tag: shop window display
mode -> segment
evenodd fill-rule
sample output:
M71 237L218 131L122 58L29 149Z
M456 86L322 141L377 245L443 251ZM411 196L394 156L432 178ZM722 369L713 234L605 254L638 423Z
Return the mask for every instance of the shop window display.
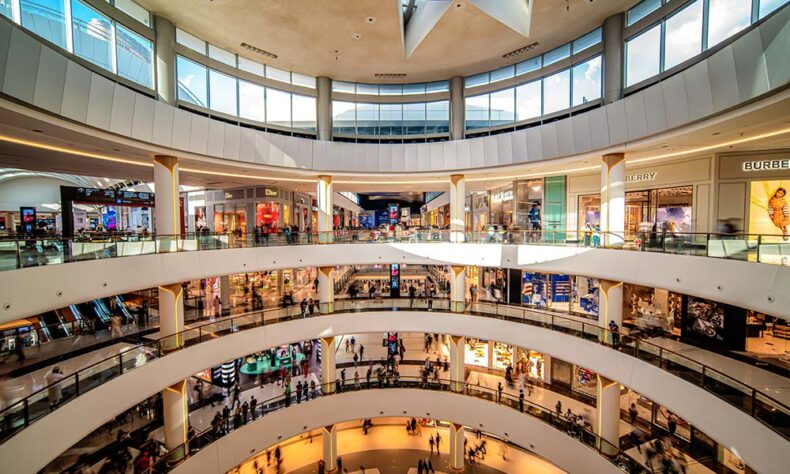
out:
M270 232L275 232L279 229L280 215L280 204L277 202L263 202L256 204L256 219L255 223L257 228L266 227Z
M571 389L592 398L596 398L597 388L597 374L590 370L580 367L574 365L573 376L571 383Z
M536 203L539 210L542 206L543 202L543 179L528 180L518 181L514 183L515 195L515 216L513 224L519 229L532 229L530 213Z
M592 278L557 274L548 274L529 272L523 272L522 277L522 295L521 300L522 304L539 308L597 316L598 308L598 281Z
M661 336L669 334L680 335L682 295L665 290L630 284L624 284L624 296L623 300L624 308L623 315L625 324L634 326L644 333L649 336Z
M470 338L466 342L464 358L464 364L481 367L489 367L489 345L488 341L478 340Z
M521 348L517 348L518 358L516 364L517 373L525 373L530 379L544 380L544 355L538 352Z
M682 321L681 340L687 342L705 347L711 346L726 349L741 351L745 349L746 337L746 313L744 309L696 297L684 295Z
M226 205L214 205L214 230L218 233L246 233L246 213L244 206Z
M513 367L513 346L498 342L493 342L493 357L491 367L493 369L505 371L508 367Z

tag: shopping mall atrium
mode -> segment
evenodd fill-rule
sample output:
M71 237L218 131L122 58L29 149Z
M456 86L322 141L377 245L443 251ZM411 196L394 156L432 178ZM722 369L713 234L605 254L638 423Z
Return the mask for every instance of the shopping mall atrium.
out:
M219 474L648 473L785 474L790 466L790 0L0 0L0 473Z

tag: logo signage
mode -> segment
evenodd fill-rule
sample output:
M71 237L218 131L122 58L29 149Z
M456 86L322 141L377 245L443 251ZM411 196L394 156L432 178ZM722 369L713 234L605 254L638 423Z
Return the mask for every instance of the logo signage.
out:
M272 189L268 188L264 188L264 195L267 197L278 197L279 194L277 190Z
M652 172L639 173L625 176L625 183L633 183L654 181L658 175L657 171L650 171Z
M511 191L503 191L505 192L500 192L493 194L491 198L492 202L498 202L508 200L512 200L513 198L513 192Z
M786 170L790 169L790 159L781 159L777 160L766 160L746 161L742 163L742 169L744 172L778 170Z

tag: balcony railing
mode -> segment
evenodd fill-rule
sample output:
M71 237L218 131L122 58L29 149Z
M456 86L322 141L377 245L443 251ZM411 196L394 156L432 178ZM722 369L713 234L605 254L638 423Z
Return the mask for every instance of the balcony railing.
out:
M408 230L391 232L376 230L340 230L328 232L310 233L200 234L170 235L96 235L72 238L46 237L30 237L0 240L0 271L31 267L111 258L179 252L295 245L377 243L470 243L547 245L554 246L603 248L710 257L790 266L790 242L779 235L696 233L642 233L632 240L624 240L621 234L559 230L528 231L514 230L479 232L456 232L444 230Z
M174 350L212 340L241 331L282 322L321 316L331 317L331 313L348 313L372 311L408 311L412 310L473 315L542 327L601 344L660 368L716 396L755 418L785 438L790 440L790 407L764 393L761 388L751 386L688 357L623 332L614 332L591 323L519 307L494 303L470 303L429 298L417 299L364 299L344 300L320 304L317 314L302 313L298 306L265 310L217 320L148 342L137 345L67 376L61 381L43 388L5 408L0 414L0 443L69 401L129 371L142 366ZM59 388L62 398L56 407L50 405L48 393Z

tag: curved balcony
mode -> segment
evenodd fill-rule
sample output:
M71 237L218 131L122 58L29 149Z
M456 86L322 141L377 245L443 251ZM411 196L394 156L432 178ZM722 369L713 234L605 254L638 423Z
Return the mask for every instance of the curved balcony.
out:
M42 450L30 449L30 456L18 457L20 465L40 467L78 441L85 435L134 403L200 370L261 349L318 337L363 332L432 332L482 338L530 348L588 368L649 396L729 447L758 471L772 472L781 462L775 455L786 449L790 435L790 408L759 388L750 386L685 357L623 333L615 333L588 323L506 305L454 303L454 309L464 309L463 313L450 311L450 301L436 301L429 313L424 302L412 307L409 300L389 300L380 303L368 301L336 301L334 314L302 320L299 309L287 308L253 313L206 324L144 344L69 376L60 383L64 396L64 403L51 413L46 399L47 387L2 411L4 443L0 447L0 454L14 452L24 446L40 446ZM65 423L73 428L53 441L44 433ZM161 347L191 346L165 355ZM43 418L52 418L51 422L33 423ZM720 407L714 412L710 408L713 404ZM730 430L735 423L740 429Z
M767 256L790 251L779 236L730 236L726 238L711 234L691 234L642 240L640 245L629 243L617 249L585 247L585 236L569 231L555 231L536 234L525 232L506 234L466 234L466 244L451 243L447 231L423 231L386 235L366 231L307 236L302 234L289 245L278 235L256 238L250 235L237 238L226 235L160 237L132 241L122 238L93 241L42 239L7 243L6 268L15 268L18 255L31 265L46 264L0 273L0 287L7 289L0 298L0 322L10 321L73 304L161 285L229 274L311 266L362 265L392 263L427 265L469 265L526 269L550 273L580 275L659 288L709 299L785 318L790 318L790 294L785 290L790 284L790 266L764 264L777 261ZM335 245L309 245L330 237ZM56 265L63 261L82 262L78 264Z

